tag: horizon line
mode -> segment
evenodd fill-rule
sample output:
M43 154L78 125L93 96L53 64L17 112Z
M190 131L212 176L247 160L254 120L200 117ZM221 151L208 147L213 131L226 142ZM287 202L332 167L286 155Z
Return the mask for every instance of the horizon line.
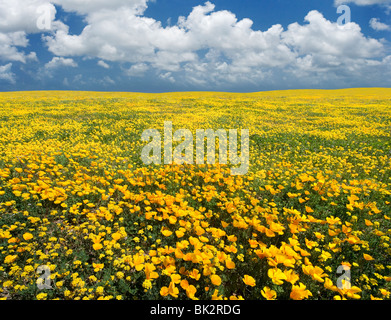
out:
M154 92L132 91L121 91L87 90L82 90L60 89L49 89L27 90L18 90L0 91L0 94L14 93L35 92L79 92L110 93L123 93L146 94L155 94L190 93L216 93L239 94L249 94L260 93L273 92L284 91L282 92L291 91L333 91L352 90L385 89L391 89L391 87L380 87L377 86L373 87L351 87L331 89L323 88L311 88L289 89L275 89L256 91L243 91L245 92L236 91L202 90L171 91Z

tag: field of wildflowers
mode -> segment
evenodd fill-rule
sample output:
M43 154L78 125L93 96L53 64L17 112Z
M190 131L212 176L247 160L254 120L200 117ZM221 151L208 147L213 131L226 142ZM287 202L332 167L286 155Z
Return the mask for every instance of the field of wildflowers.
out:
M244 94L216 93L181 93L159 94L69 92L44 92L0 93L0 299L121 299L125 300L174 299L391 299L391 89L348 89L331 91L314 90L282 91ZM247 175L230 175L230 165L144 165L140 159L142 147L141 133L147 128L162 130L164 121L172 121L174 129L250 129L250 166ZM42 265L46 268L43 274L37 271Z

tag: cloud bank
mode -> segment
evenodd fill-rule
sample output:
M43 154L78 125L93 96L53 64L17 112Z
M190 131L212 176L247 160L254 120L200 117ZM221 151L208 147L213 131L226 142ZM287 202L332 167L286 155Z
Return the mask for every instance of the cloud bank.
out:
M341 26L325 18L319 11L311 10L301 22L292 23L285 29L278 23L265 30L254 30L252 21L246 18L239 20L234 13L226 10L215 11L215 4L208 2L193 8L187 16L181 16L175 24L163 27L161 22L144 15L148 5L148 0L26 0L3 0L0 6L0 35L0 59L4 61L18 61L22 63L36 59L36 53L19 49L28 47L27 34L42 32L37 26L37 19L42 19L42 8L46 8L46 23L50 22L51 30L42 34L43 43L55 57L45 65L45 69L53 69L59 66L78 67L75 58L96 59L96 64L109 71L111 62L129 66L123 68L123 75L130 78L142 77L149 72L154 72L158 78L166 81L185 83L203 88L211 85L273 83L299 83L306 85L335 83L344 86L354 85L356 79L365 77L368 83L382 79L390 72L390 58L385 41L365 36L358 24L351 22ZM56 19L56 5L66 11L82 16L87 26L78 34L72 34L65 23ZM351 3L360 5L389 4L389 0L335 0L334 4ZM387 25L372 19L370 23L375 30L386 30Z

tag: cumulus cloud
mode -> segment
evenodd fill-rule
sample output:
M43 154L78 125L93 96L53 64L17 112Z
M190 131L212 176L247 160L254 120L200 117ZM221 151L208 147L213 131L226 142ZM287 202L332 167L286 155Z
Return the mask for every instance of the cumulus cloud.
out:
M99 60L97 64L98 65L106 69L109 69L110 67L109 65L102 60Z
M105 76L101 81L102 84L105 85L114 85L115 83L115 81L108 76Z
M131 77L140 77L144 75L145 73L149 68L147 64L143 63L139 63L132 65L130 68L125 71L126 74Z
M107 61L115 61L137 63L147 62L160 67L164 68L165 64L169 70L176 67L180 62L187 61L196 57L190 52L185 52L188 48L184 42L186 37L185 31L176 26L169 28L163 28L160 22L150 18L135 15L132 8L123 7L115 9L106 9L90 13L86 18L88 25L79 35L70 35L67 30L57 30L53 36L49 35L45 37L49 50L58 56L69 56L74 55L94 57ZM169 53L169 59L166 57Z
M228 11L214 11L214 5L208 1L205 5L196 6L187 17L181 17L176 25L163 28L160 22L150 18L133 14L131 9L122 8L93 11L85 17L88 25L80 35L71 35L65 30L58 30L54 35L50 35L45 38L50 51L59 56L82 55L99 58L109 61L132 62L137 66L147 64L154 68L170 72L178 72L184 63L196 63L200 58L196 51L207 50L218 56L223 56L232 61L244 71L253 66L282 66L293 61L295 54L281 40L282 27L277 25L264 32L252 30L252 21L248 19L238 20L234 14ZM139 72L130 68L130 73Z
M56 8L49 0L2 0L0 3L0 32L7 32L5 33L21 31L28 33L33 33L42 32L42 28L40 26L40 22L45 24L45 18L48 26L55 20Z
M211 50L202 63L190 64L186 66L193 81L198 82L200 77L207 84L209 76L213 81L227 81L240 83L244 81L255 83L259 82L264 83L287 81L312 85L317 82L342 83L354 76L361 77L372 69L373 73L379 75L381 67L386 62L379 60L386 55L383 43L377 40L365 37L356 23L349 23L341 26L324 18L322 14L317 11L311 11L305 18L305 24L293 23L285 30L279 25L272 26L269 30L262 32L248 29L240 35L242 45L235 46L232 41L230 45L226 43ZM230 58L228 61L221 61L221 53ZM237 48L241 51L235 54ZM251 40L255 42L250 44Z
M4 33L0 32L0 60L9 61L18 61L24 63L28 61L33 61L37 59L35 52L26 53L23 51L19 50L19 48L26 48L28 45L28 41L26 37L26 33L22 31L16 31L18 32Z
M0 33L0 59L8 61L15 61L26 62L26 56L23 52L19 51L17 47L26 47L28 42L24 32Z
M300 26L297 22L288 26L288 30L284 33L283 37L286 43L290 44L298 50L299 54L310 54L318 56L323 56L325 55L343 59L344 58L369 58L378 56L382 54L383 46L378 40L367 38L362 34L360 26L358 24L351 22L341 26L336 23L331 22L324 18L322 14L317 11L312 11L307 14L304 20L309 23Z
M57 70L64 67L68 67L74 68L78 67L78 64L71 58L57 57L53 57L50 61L46 63L43 67L39 68L39 70L36 75L37 80L38 79L43 80L46 78L53 78L54 75L56 71ZM65 78L63 82L64 85L68 86L69 82L68 78Z
M390 14L391 10L391 0L334 0L335 7L336 6L338 6L342 4L348 4L352 3L358 6L370 6L377 5L385 9L385 13L388 14Z
M66 10L78 10L86 15L85 19L88 24L79 35L70 34L66 29L57 30L54 34L45 37L49 50L58 56L87 56L109 61L130 62L134 65L125 71L128 76L142 76L148 69L153 68L161 71L160 78L174 80L177 73L185 74L191 83L203 83L223 81L237 82L245 79L256 82L270 76L273 69L276 73L290 72L298 74L306 70L328 73L337 72L341 74L337 69L342 67L359 68L384 55L384 45L378 40L365 37L359 25L352 22L342 26L328 20L318 11L310 11L304 19L305 24L293 23L285 30L279 23L264 31L252 29L253 22L249 19L238 20L234 13L226 10L215 11L215 6L210 2L195 7L187 17L180 17L176 25L163 27L159 21L139 15L145 9L146 1L136 0L128 2L118 0L110 3L98 2L97 7L90 8L91 2L86 1L84 6L80 5L81 0L71 0L62 2ZM205 51L206 55L200 55L199 51Z
M2 0L0 3L0 59L7 61L17 61L25 63L29 60L36 60L36 53L32 52L27 54L20 48L26 48L28 44L27 34L31 33L38 33L44 31L42 27L55 26L59 27L63 24L59 22L54 22L56 11L55 6L47 0Z
M295 64L289 66L290 71L299 78L312 77L315 75L322 75L330 81L332 79L342 79L351 77L353 73L359 75L362 71L367 70L369 63L378 63L377 58L384 56L384 46L380 41L366 37L362 34L361 29L357 24L352 22L341 26L336 23L328 21L322 14L317 11L311 11L305 18L306 24L302 25L295 23L288 26L282 37L285 43L294 48L297 55Z
M373 29L377 31L389 31L391 30L391 26L384 23L380 22L378 18L372 18L369 22L370 27Z
M45 68L48 69L54 69L58 68L62 66L69 67L77 67L78 65L73 59L69 58L58 57L54 57L52 60L45 64Z
M12 63L9 63L3 66L0 66L0 80L4 80L11 83L11 84L15 84L15 74L11 71Z
M165 73L159 75L159 76L161 79L170 81L172 83L176 82L175 81L174 77L173 77L171 72L167 72Z
M85 15L90 15L91 13L104 11L105 10L116 10L120 8L125 8L131 11L132 14L138 15L143 13L146 9L148 0L109 0L111 1L103 0L53 0L53 4L61 5L63 9L67 11L74 12Z
M335 4L337 5L349 3L353 3L359 6L376 5L384 5L391 4L391 0L334 0Z
M209 50L204 60L186 64L185 68L190 80L196 84L206 84L211 82L252 83L279 83L284 82L308 85L327 83L343 83L354 75L360 77L373 68L373 71L385 62L379 61L385 54L385 47L380 41L365 37L356 23L349 23L342 26L328 20L318 11L311 11L306 15L304 24L291 23L285 31L280 25L275 25L263 32L251 30L249 22L242 22L246 27L238 28L239 22L235 22L231 15L227 12L225 28L220 13L218 21L220 30L225 29L222 35L228 35L226 39L222 39L214 44L212 38L208 44ZM213 14L205 20L206 11L198 12L198 20L201 24L193 23L198 28L217 28L213 23ZM203 30L198 30L196 35L200 35Z

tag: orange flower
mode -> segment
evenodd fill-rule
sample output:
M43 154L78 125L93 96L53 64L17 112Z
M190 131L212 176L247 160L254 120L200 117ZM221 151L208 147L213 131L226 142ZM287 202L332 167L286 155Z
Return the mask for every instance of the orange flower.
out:
M189 284L187 280L183 280L180 282L180 286L185 290L187 290L187 289L189 286Z
M261 292L262 296L266 298L268 300L276 300L274 299L278 296L277 295L276 291L272 290L268 287L264 287L264 288Z
M30 233L24 233L23 236L24 240L28 241L29 240L33 238L33 235Z
M306 212L309 213L313 213L314 211L311 207L307 206L305 206Z
M171 277L171 281L175 284L177 284L181 282L181 276L178 274L172 274Z
M115 240L116 241L120 239L121 238L121 234L117 232L115 233L114 233L111 235L114 241Z
M103 248L102 244L100 243L102 240L100 236L95 235L91 234L91 237L94 244L93 245L93 249L95 250L99 250Z
M195 298L195 294L197 290L195 287L196 286L191 285L186 288L186 293L189 298L193 300L195 300L198 298Z
M219 286L221 283L221 278L217 275L213 275L210 277L212 284L213 284L217 286Z
M223 228L225 228L230 224L223 221L221 221L221 224Z
M227 260L225 261L226 263L226 267L229 269L234 269L235 267L235 263L231 260Z
M146 275L146 280L155 279L159 277L158 273L154 271L157 268L151 263L146 263L144 267L145 268L144 271Z
M375 259L371 256L367 254L363 254L364 259L368 261L374 260Z
M164 297L168 295L172 295L170 296L177 298L179 293L179 289L174 286L176 285L172 282L170 282L170 284L168 288L166 286L162 287L160 291L160 295Z
M143 256L141 255L136 255L134 256L133 257L133 262L134 266L137 271L141 271L144 267L144 261L145 261Z
M294 284L298 279L299 281L299 276L291 269L287 270L289 271L285 270L284 273L285 274L287 278L286 281L292 283L290 284Z
M256 284L256 282L254 278L248 275L244 275L243 282L247 285L254 287Z
M189 273L189 277L195 279L195 280L199 280L199 279L201 275L199 272L199 270L195 269L194 269L190 272Z
M271 281L277 285L279 285L283 284L283 280L286 280L287 278L286 276L280 269L276 268L272 268L268 270L268 276L273 280Z
M169 294L168 290L169 289L165 286L161 288L160 293L161 296L165 297Z
M161 232L165 237L169 237L173 232L168 229L164 227L162 227Z
M168 289L168 293L172 296L176 298L177 298L179 293L179 289L175 287L175 286L174 282L171 282Z
M304 284L300 283L299 284L298 286L294 285L292 286L292 290L290 296L291 299L296 300L302 300L309 297L310 296L312 296L312 293L308 290L306 290L306 286Z

